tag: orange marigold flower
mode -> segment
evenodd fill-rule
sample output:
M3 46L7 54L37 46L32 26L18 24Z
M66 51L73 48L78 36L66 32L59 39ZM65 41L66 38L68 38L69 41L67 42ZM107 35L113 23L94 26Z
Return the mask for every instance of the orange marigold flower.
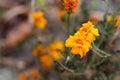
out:
M28 80L27 74L25 73L21 73L19 76L19 80Z
M48 48L48 52L52 58L56 59L57 60L62 58L62 53L64 50L64 43L61 41L54 41L54 42L50 44Z
M98 16L91 15L90 17L90 21L91 21L95 24L97 24L100 20Z
M64 18L65 14L65 11L64 10L60 10L58 13L60 17L60 18Z
M94 27L94 25L90 22L82 24L82 26L79 30L80 33L86 41L90 42L90 43L94 41L96 36L100 36L99 35L98 29ZM79 36L79 35L78 34L78 36Z
M106 19L106 20L108 23L111 22L113 17L111 16L113 15L108 15Z
M64 51L64 43L61 41L55 41L49 45L49 49L54 51L57 50Z
M74 13L75 13L75 12L77 9L79 5L79 0L64 0L63 6L64 4L65 9L68 13L72 13L70 12Z
M41 55L40 60L41 64L44 69L51 68L53 64L53 61L50 56L46 55L42 56Z
M98 29L94 28L94 25L90 22L86 23L84 23L80 29L72 36L70 35L68 39L67 39L65 43L66 47L68 47L72 48L71 51L73 54L78 54L82 57L86 55L86 54L89 50L91 47L91 42L93 42L96 38L96 36L99 36Z
M31 77L35 79L39 79L39 71L36 69L32 69L31 73L30 74Z
M120 16L116 16L114 20L115 21L115 25L116 27L120 26Z
M99 22L104 20L104 13L102 12L97 11L93 11L92 13L91 11L89 18L92 23L95 24L99 23Z
M59 51L49 51L50 56L54 59L57 60L61 59L63 57L61 52Z
M44 13L40 11L39 12L35 12L31 14L34 20L34 22L37 28L45 29L44 28L46 27L47 21L44 17Z
M33 55L36 56L41 56L45 54L46 52L45 48L41 45L40 44L36 46L33 50Z

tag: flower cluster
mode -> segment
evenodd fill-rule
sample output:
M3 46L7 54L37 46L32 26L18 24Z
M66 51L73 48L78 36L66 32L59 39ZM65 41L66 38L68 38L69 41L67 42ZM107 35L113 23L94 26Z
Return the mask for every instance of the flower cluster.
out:
M27 74L25 73L21 73L19 76L19 80L28 80Z
M34 20L35 26L38 28L44 29L46 27L47 21L44 17L44 13L40 11L38 12L36 12L32 13L32 16Z
M53 62L50 56L45 53L47 52L45 47L40 44L38 44L33 50L33 55L37 57L38 57L38 58L40 61L43 69L44 67L44 69L52 67ZM47 63L46 64L46 62L47 62Z
M45 48L41 45L36 45L36 46L33 51L33 55L36 56L41 56L45 54L46 52Z
M74 13L75 13L75 12L77 9L79 5L79 0L64 0L64 5L65 9L68 13L72 13L70 12Z
M46 48L41 45L40 44L35 47L33 51L33 55L39 58L39 59L41 63L43 68L46 69L44 68L48 68L52 67L53 63L53 60L58 60L62 58L63 56L62 57L62 53L64 50L64 43L61 41L56 41L52 42L51 44L49 44L47 48Z
M41 77L38 69L35 68L31 70L29 74L24 72L20 73L19 76L19 80L27 80L32 79L33 80L37 80L41 79Z
M84 23L80 29L72 36L70 35L68 39L67 39L65 43L66 47L68 47L72 48L71 51L73 54L78 54L82 57L86 55L86 54L89 50L91 47L91 42L93 42L96 38L96 36L99 36L98 29L94 28L94 25L90 22L86 23Z
M64 43L61 41L56 41L52 43L51 43L48 48L48 53L56 60L58 60L62 58L62 54L61 54L64 50Z
M53 63L53 62L52 58L48 55L45 55L40 57L40 61L42 65L43 70L44 69L48 69L52 67Z
M30 74L31 77L36 80L39 79L40 79L40 74L38 69L34 68L34 70L33 68Z

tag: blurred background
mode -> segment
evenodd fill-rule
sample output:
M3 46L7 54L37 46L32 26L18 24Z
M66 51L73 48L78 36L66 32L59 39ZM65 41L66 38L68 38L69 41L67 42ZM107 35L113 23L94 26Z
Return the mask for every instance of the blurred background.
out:
M75 33L81 26L84 22L90 21L99 29L100 35L95 42L98 48L110 54L111 54L111 56L106 58L100 57L97 55L93 55L94 53L90 50L88 55L80 59L79 55L75 55L74 58L69 61L68 64L62 65L60 64L65 62L68 57L65 55L69 55L66 50L61 54L63 54L65 58L58 60L62 63L57 63L56 60L51 60L46 54L44 59L39 57L44 53L44 48L48 49L48 46L53 42L57 40L61 41L64 43L68 36L66 28L66 18L67 14L64 8L63 4L63 0L0 0L0 80L120 80L120 0L79 0L79 5L77 11L71 16L69 25L71 28L70 30L71 34ZM37 12L41 11L44 15L45 20L43 22L44 28L37 27L35 24L34 18L31 13ZM70 73L68 69L64 68L64 66L73 70L77 73L74 73L76 74ZM54 46L56 49L59 45L55 44ZM40 45L39 48L35 46ZM39 56L37 55L40 54Z

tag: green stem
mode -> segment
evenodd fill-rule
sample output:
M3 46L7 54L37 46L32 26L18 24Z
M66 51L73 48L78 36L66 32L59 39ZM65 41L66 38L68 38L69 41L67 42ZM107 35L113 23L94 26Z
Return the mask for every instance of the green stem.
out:
M104 29L105 31L108 27L108 22L106 22L105 25Z
M95 46L94 42L92 42L92 45L93 47L96 51L97 53L97 51L105 55L107 56L105 57L110 56L111 56L111 55L101 50Z
M102 35L100 40L99 41L98 46L100 49L102 42L103 44L104 39L105 39L104 35ZM108 21L107 23L106 21L105 26L103 29L105 30L105 34L106 32L107 27L108 29Z
M75 55L69 55L71 56L67 56L65 63L65 66L68 62L72 61Z
M92 58L88 65L87 64L87 68L85 69L90 69L90 68L95 60L96 56L96 54L99 55L101 57L107 57L103 55L98 52L94 49L91 49L95 54L93 54Z
M67 31L68 36L70 33L70 15L72 14L68 13L67 14L66 23L67 23L66 27Z
M61 62L57 61L56 61L59 65L67 71L73 74L71 75L74 76L79 76L84 74L81 72L75 72L74 70L70 69L62 64Z
M100 40L101 41L99 41L97 46L100 48L101 44L103 43L104 37L102 36Z
M101 57L107 57L101 54L97 51L94 49L92 49L92 51Z
M56 61L59 65L67 71L73 73L74 73L74 70L70 69L62 64L61 62L57 61Z
M109 0L105 0L105 2L107 6L106 15L108 12L110 7ZM102 35L101 39L98 44L98 47L100 47L104 39L104 36ZM105 26L103 29L106 31L106 30L108 27L108 21L107 23L106 21Z

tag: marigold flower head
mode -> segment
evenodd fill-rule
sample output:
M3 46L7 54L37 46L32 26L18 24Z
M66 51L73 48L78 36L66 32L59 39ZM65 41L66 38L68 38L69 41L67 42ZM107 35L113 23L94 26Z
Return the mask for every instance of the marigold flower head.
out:
M90 22L82 24L82 26L79 30L79 33L83 36L85 40L91 43L92 42L95 40L96 36L99 36L98 29L94 27L94 25Z
M100 21L99 17L95 16L90 16L90 21L91 21L95 24L96 24Z
M36 46L33 51L33 55L36 56L41 56L45 54L46 52L45 48L41 45L40 44Z
M112 15L108 15L106 20L108 23L112 21Z
M82 57L86 55L86 54L89 50L91 47L91 42L93 42L96 38L96 36L99 36L98 29L94 28L94 25L90 22L86 23L84 23L80 29L72 36L70 35L68 39L67 39L65 43L66 47L70 47L71 48L71 52L74 54L78 54Z
M64 10L60 10L58 13L60 17L60 18L64 18L65 14L65 11Z
M39 79L39 71L36 69L32 69L31 73L30 74L31 77L35 79Z
M69 37L66 41L65 46L66 44L66 48L67 47L73 48L71 49L71 53L76 54L80 54L81 57L85 56L87 52L88 52L91 47L91 46L88 41L87 43L81 35L81 37L73 36L69 36ZM83 38L83 39L82 40L82 38Z
M64 50L64 43L61 41L54 41L54 42L50 44L48 48L48 52L52 58L56 59L57 60L62 58L62 53Z
M19 78L19 80L28 80L27 74L25 73L20 73Z
M40 11L38 12L34 12L31 14L34 20L34 22L37 28L45 29L44 28L46 27L47 21L44 17L44 13Z
M89 18L92 23L95 24L99 23L99 22L104 20L104 13L102 12L96 11L92 11L90 14Z
M51 57L47 55L43 55L45 56L41 56L40 59L41 64L44 69L51 68L53 64L53 61Z
M54 59L57 60L61 59L63 57L61 52L59 51L49 51L50 56Z
M49 49L54 51L55 50L65 51L64 50L64 43L61 41L56 41L52 42L49 46Z
M115 25L116 27L120 26L120 16L116 16L114 20L115 20Z
M79 0L64 0L63 6L64 4L65 10L69 13L75 13L75 12L77 9L79 5Z

